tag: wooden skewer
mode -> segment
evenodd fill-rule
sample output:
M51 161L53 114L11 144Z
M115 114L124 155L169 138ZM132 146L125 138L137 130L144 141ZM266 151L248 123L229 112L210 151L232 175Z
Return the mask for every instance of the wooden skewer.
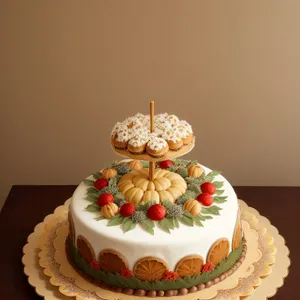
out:
M150 101L150 129L151 133L154 132L154 101Z
M151 133L154 132L154 101L150 101L150 129ZM149 180L152 181L154 176L155 164L155 162L150 161L149 164Z

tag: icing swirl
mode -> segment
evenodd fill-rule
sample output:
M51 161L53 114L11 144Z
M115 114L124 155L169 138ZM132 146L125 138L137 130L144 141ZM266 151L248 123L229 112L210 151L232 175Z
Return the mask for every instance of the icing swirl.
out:
M147 145L148 145L148 147L152 150L159 151L166 147L167 147L167 141L166 143L165 139L157 137L152 137L149 141Z
M129 140L128 144L129 144L134 147L140 147L146 144L149 140L149 138L145 136L137 136Z
M116 141L123 142L127 142L129 139L129 131L127 127L125 126L121 126L121 127L117 132L117 134Z
M164 132L163 136L162 136L165 140L175 142L173 143L180 142L182 138L181 132L178 130L174 128L170 129L172 130L168 130Z

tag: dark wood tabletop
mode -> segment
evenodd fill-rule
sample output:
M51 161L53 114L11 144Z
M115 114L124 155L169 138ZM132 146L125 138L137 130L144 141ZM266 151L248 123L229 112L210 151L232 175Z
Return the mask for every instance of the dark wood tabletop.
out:
M1 281L0 298L4 300L35 299L43 299L37 296L33 288L28 284L27 279L23 272L23 266L21 261L22 255L22 248L26 243L28 235L33 232L34 227L39 223L43 221L44 217L53 212L56 207L63 204L73 193L75 186L13 186L0 215L0 234L2 242L1 251ZM295 294L298 282L296 273L300 268L300 244L299 240L300 220L300 187L234 187L239 198L245 200L249 206L256 208L260 213L268 218L273 225L277 227L280 233L284 237L291 252L290 256L292 261L289 275L285 281L284 285L272 299L276 300L299 299L300 297Z

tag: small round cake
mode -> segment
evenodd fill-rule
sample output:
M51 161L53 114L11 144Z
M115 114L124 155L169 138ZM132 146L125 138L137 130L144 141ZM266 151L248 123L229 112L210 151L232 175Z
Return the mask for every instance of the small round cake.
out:
M96 172L81 183L73 194L69 214L69 235L66 242L67 255L72 265L88 279L106 288L132 295L143 296L171 296L180 295L206 288L223 280L235 270L244 258L246 250L240 220L237 196L229 182L218 172L210 170L194 161L179 159L157 162L152 180L149 179L148 162L127 160L113 163L100 172ZM157 123L167 120L173 126L181 121L174 115L157 117ZM134 126L135 119L129 119L128 123ZM188 132L181 123L184 133ZM143 116L138 116L143 124Z

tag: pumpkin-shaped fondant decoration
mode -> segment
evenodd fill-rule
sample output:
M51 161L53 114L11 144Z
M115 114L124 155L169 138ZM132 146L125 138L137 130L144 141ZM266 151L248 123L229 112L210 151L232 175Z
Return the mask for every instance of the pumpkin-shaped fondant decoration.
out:
M101 208L101 212L104 217L109 219L116 215L118 213L119 209L119 207L114 203L110 203L105 205Z
M185 202L184 207L183 205L184 210L188 212L194 216L199 215L199 214L201 211L201 205L198 201L194 199L190 199Z
M142 202L147 203L145 202L153 201L158 203L164 200L175 202L178 198L184 194L187 188L187 185L184 179L178 174L165 170L158 168L154 170L154 174L152 182L149 179L149 170L145 168L137 171L133 171L124 175L120 180L118 184L119 191L124 195L126 200L134 205L138 205Z
M109 179L114 178L117 174L117 170L116 170L112 168L106 168L102 170L102 177L105 179Z
M132 170L136 170L137 171L142 169L143 168L143 164L138 160L134 160L130 161L129 165Z
M204 169L199 165L190 165L188 168L188 176L190 177L197 178L201 176L204 171Z

